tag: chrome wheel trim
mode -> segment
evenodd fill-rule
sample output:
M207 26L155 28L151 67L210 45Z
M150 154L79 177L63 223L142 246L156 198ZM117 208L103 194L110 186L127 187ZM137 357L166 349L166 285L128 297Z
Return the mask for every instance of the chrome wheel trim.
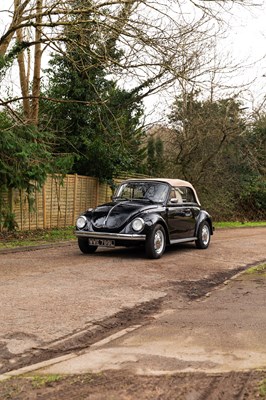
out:
M210 238L210 234L209 227L207 225L203 225L202 229L201 236L202 241L205 246L208 245Z
M161 254L162 250L163 252L164 244L164 235L162 231L161 230L157 230L154 236L154 249L157 254Z

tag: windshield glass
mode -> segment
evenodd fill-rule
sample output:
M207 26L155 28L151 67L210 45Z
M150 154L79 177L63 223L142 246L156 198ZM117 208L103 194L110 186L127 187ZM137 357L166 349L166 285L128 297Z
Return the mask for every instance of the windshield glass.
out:
M167 195L169 190L169 186L165 183L150 181L152 182L128 182L121 185L117 190L115 196L116 198L130 200L146 200L154 202L162 202L166 201Z

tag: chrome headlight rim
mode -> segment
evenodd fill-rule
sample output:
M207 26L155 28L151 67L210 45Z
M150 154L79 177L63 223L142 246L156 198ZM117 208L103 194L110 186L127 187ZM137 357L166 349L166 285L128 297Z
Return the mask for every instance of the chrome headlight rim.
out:
M139 217L137 217L137 218L133 220L132 225L132 229L136 232L141 232L143 229L145 225L145 223L143 219Z
M79 229L84 229L85 225L86 227L87 221L87 220L85 216L82 216L78 217L78 218L76 222L76 227Z

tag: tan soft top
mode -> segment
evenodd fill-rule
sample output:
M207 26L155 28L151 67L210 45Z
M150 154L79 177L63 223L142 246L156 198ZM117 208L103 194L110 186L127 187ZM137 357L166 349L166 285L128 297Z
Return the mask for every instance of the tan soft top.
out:
M139 178L133 179L135 178L126 180L127 181L154 181L165 182L169 184L174 187L188 187L192 189L196 199L197 202L200 206L200 202L195 189L191 183L187 181L179 179L167 178L142 178L144 179Z

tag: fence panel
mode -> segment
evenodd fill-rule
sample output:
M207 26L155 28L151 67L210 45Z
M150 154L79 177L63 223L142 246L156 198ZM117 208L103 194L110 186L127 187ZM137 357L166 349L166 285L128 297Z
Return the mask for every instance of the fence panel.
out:
M75 174L76 175L56 176L48 176L46 181L41 190L35 189L30 196L24 191L15 189L0 193L0 216L5 215L8 211L14 214L17 225L19 230L30 230L52 228L59 228L73 226L79 214L89 208L111 200L112 191L109 185L105 183L100 184L98 179L93 177L82 176ZM4 218L0 219L0 231L3 230ZM115 179L115 183L121 182L127 176Z
M25 191L15 189L0 193L1 198L0 205L0 214L2 217L0 221L0 230L4 230L4 220L8 212L13 214L19 230L31 230L48 228L73 226L78 215L89 207L95 207L98 202L100 192L106 193L106 188L99 190L99 182L97 178L75 175L67 175L63 178L59 176L48 176L46 181L41 190L34 190L29 197Z

